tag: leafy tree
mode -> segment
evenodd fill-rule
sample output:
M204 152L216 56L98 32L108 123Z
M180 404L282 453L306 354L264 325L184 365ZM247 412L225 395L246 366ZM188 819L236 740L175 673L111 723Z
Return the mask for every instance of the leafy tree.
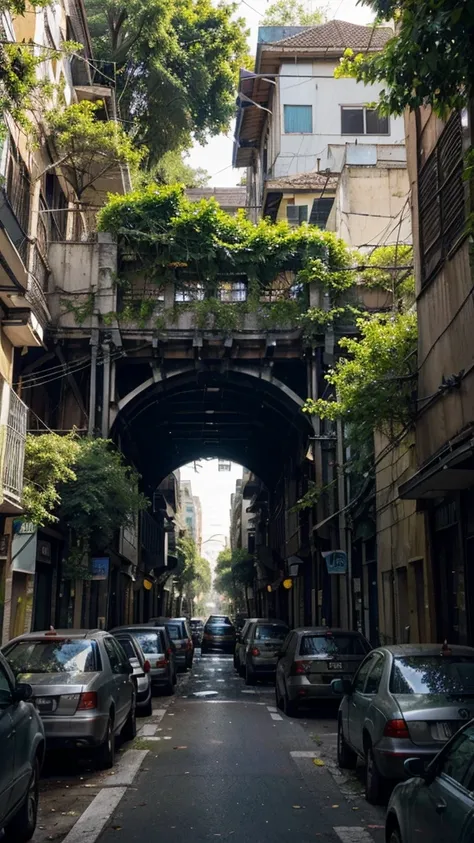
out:
M406 107L412 110L426 104L431 105L440 116L445 117L450 109L462 108L471 100L473 92L474 70L472 46L474 39L474 8L471 3L463 3L458 0L438 0L434 2L420 2L416 0L363 0L375 13L378 20L395 20L396 32L381 52L357 54L348 49L337 75L351 75L365 84L384 83L384 88L380 96L380 106L383 113L402 114Z
M266 10L261 22L261 26L313 26L324 23L326 16L324 9L317 8L313 10L309 9L306 3L302 2L292 3L291 0L275 0L275 2L271 3Z
M245 600L248 614L250 614L250 609L248 589L253 586L255 576L254 565L254 557L245 549L226 549L218 555L216 566L216 575L214 583L214 588L217 593L226 596L231 602L238 604Z
M175 575L175 579L178 587L180 604L178 612L181 612L182 597L186 595L190 601L201 592L209 593L211 585L211 570L208 560L199 555L197 546L191 535L185 534L178 539L177 545L178 565Z
M86 0L90 28L98 57L111 62L105 68L111 74L115 72L121 116L137 147L145 146L148 151L148 164L156 164L165 152L189 147L193 137L204 143L207 134L217 135L229 127L235 108L235 84L241 60L246 54L247 33L244 19L232 19L238 6L221 2L215 5L209 0L131 0L127 4L118 0Z
M44 117L50 140L56 151L57 157L52 166L60 167L65 177L74 190L79 201L84 193L98 181L122 164L126 164L137 167L142 155L134 147L129 137L115 121L101 121L97 115L102 103L85 100L62 109L51 110Z
M338 343L348 354L340 359L326 377L327 382L334 388L335 397L330 399L306 400L304 412L332 420L342 418L348 429L348 440L356 449L372 439L374 430L382 431L391 441L413 418L412 397L416 375L417 324L415 313L378 314L369 318L360 318L357 323L360 331L360 338L343 338Z
M88 552L101 552L109 546L120 527L134 526L139 511L146 509L148 502L138 489L138 476L133 468L125 464L122 455L115 449L110 441L102 439L82 439L74 467L75 477L74 482L67 482L59 487L60 504L59 515L71 531L73 548L71 556L80 559Z
M41 526L58 521L55 511L61 500L59 488L65 484L76 480L76 475L74 469L80 450L80 439L73 433L63 436L53 433L47 433L39 435L28 434L26 439L25 452L23 498L24 519Z
M205 187L210 179L209 173L204 168L194 168L186 162L187 154L177 150L171 150L163 155L156 165L145 171L142 171L135 180L135 186L145 188L152 184L165 185L181 184L188 188L192 188Z

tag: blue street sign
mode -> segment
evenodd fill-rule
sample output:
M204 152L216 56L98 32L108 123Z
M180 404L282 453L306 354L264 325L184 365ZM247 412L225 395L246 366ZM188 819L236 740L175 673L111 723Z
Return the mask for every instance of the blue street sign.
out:
M109 569L109 557L102 557L100 558L92 558L91 563L91 574L92 572L91 580L104 580L108 579Z
M339 550L323 552L321 553L326 562L327 570L329 574L347 574L348 564L347 555L345 551Z

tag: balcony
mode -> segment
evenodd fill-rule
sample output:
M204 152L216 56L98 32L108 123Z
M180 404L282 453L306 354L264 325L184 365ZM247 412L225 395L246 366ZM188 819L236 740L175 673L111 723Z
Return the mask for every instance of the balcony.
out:
M22 513L22 499L25 447L27 427L28 408L5 381L3 381L0 394L1 399L0 408L0 440L1 444L0 465L0 512L12 515Z

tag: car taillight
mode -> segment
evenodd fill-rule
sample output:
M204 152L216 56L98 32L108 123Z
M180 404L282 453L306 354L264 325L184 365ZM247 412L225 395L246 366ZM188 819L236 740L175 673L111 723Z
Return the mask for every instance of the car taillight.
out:
M406 723L404 719L395 719L387 722L384 729L384 736L389 738L408 739L409 737L409 732Z
M191 639L188 639L187 644L187 648L188 650L192 650L193 648L193 644Z
M168 659L164 658L163 658L156 661L156 667L159 668L165 667L168 663Z
M151 668L151 666L149 660L145 660L143 666L144 673L147 674L150 672Z
M91 710L97 708L97 692L85 692L80 694L79 701L77 708L78 711L85 710Z
M173 651L172 647L169 647L167 650L167 655L170 656L172 655Z
M258 648L254 647L251 651L251 655L254 656L258 656L260 655L260 651Z
M291 671L291 675L306 675L309 671L309 665L304 662L299 661L295 661L292 666Z

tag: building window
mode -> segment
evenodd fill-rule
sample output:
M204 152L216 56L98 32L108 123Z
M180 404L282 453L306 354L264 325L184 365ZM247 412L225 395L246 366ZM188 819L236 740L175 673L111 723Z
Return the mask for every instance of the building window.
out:
M322 229L326 228L326 224L334 202L334 198L320 198L314 200L313 203L309 223L315 225Z
M291 272L283 272L278 275L268 287L264 290L260 296L260 302L265 303L270 303L285 300L292 300L297 299L303 289L302 283L295 283L295 275Z
M383 116L375 109L362 106L341 106L341 134L346 135L389 135L389 118Z
M290 134L312 134L312 105L284 105L284 132Z
M220 301L227 302L242 302L246 301L247 295L247 286L245 281L241 280L236 280L230 281L220 281L218 287L218 296Z
M304 222L308 222L308 205L292 205L288 204L286 209L287 217L288 222L292 225L298 225Z
M230 472L231 470L231 461L225 460L219 457L218 462L218 470L219 472L226 471Z
M466 212L465 185L463 174L464 157L463 152L463 132L460 114L456 113L449 119L434 150L420 170L418 182L418 201L420 236L422 284L425 284L433 273L447 256L465 230Z
M175 287L175 302L183 302L202 301L204 298L204 287L202 283L193 281L182 281Z

